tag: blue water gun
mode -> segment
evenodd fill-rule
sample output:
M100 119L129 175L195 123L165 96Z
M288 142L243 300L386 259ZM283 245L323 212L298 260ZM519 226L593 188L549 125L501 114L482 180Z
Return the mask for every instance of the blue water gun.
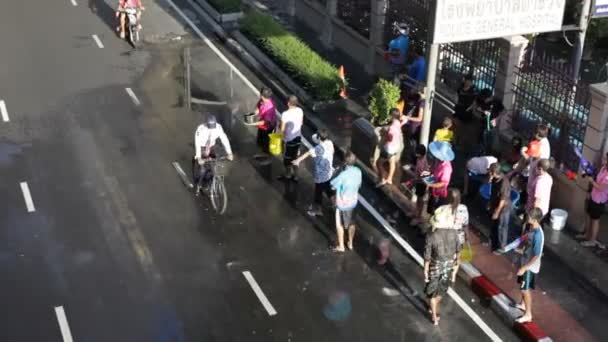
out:
M594 177L595 173L596 173L596 169L593 165L589 160L585 159L580 149L576 148L574 150L576 155L579 157L579 164L582 171L584 177L587 176Z

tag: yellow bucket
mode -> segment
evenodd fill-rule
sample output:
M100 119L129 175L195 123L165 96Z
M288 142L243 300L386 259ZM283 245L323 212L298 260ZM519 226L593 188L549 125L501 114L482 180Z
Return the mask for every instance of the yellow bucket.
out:
M461 252L460 257L460 261L466 263L470 263L473 259L473 250L470 245L469 242L467 242Z
M269 152L273 155L281 155L283 151L283 149L282 134L278 133L272 133L270 134L269 135Z

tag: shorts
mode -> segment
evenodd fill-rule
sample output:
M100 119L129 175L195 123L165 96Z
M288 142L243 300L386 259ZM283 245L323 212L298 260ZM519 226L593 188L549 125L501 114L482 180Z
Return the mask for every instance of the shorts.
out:
M298 158L301 142L301 137L296 137L290 141L285 143L285 148L283 157L284 161L284 165L291 165L292 161Z
M348 229L352 224L353 226L354 207L353 209L345 210L336 209L336 222L337 224L339 219L341 224L341 225L344 229Z
M597 203L592 200L593 199L588 199L587 202L587 207L586 211L589 216L592 220L599 220L604 211L604 207L605 203Z
M525 291L533 289L535 289L535 282L536 274L530 271L526 271L522 276L518 276L517 280L520 285L520 290Z

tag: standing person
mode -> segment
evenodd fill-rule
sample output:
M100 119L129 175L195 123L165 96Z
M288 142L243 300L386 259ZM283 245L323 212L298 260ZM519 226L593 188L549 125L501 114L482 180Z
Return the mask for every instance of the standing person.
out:
M472 112L471 107L475 100L476 94L476 89L473 83L473 74L468 74L464 76L463 81L457 91L458 97L454 110L456 118L465 123L470 121L473 116Z
M548 172L550 168L550 161L547 159L540 159L536 164L532 164L531 168L535 166L534 171L534 177L532 177L532 169L528 181L528 195L526 208L529 210L533 208L540 208L544 217L549 211L552 185L554 181Z
M499 254L498 249L504 248L508 241L508 237L511 213L511 187L510 180L502 172L500 164L496 162L491 164L488 170L489 179L491 186L489 205L492 222L491 239L491 248L494 254Z
M424 197L426 193L426 186L422 180L422 179L430 174L430 166L426 157L427 151L425 146L421 144L418 144L415 151L416 157L415 172L416 178L413 180L416 198L416 213L414 218L410 221L410 225L417 225L422 222L423 218Z
M406 60L410 42L409 33L409 28L406 23L401 23L396 26L394 30L396 37L389 42L388 48L389 60L391 67L392 78L395 79L402 73L405 67Z
M414 50L415 57L413 63L409 66L408 76L416 82L415 86L420 86L425 81L426 75L426 62L423 49L422 47L417 46Z
M592 247L596 246L602 249L606 249L604 245L597 241L600 225L600 220L605 204L608 203L608 152L602 160L602 166L595 179L590 179L590 195L587 201L587 212L589 219L589 224L585 232L585 233L578 235L577 238L586 240L581 242L581 245L587 247Z
M453 144L454 140L453 121L450 117L445 117L442 123L442 128L437 129L435 132L433 140L436 141L440 141L447 142L451 144Z
M424 88L415 89L410 89L404 111L408 119L406 124L405 129L407 135L406 140L409 151L406 156L406 160L407 164L403 168L407 170L411 168L415 161L414 153L410 152L417 146L420 134L420 127L423 120L425 99Z
M434 210L445 202L448 194L448 187L450 183L453 169L451 162L455 156L450 144L443 142L434 141L429 144L429 150L434 159L432 171L433 183L427 183L427 187L431 188L431 194L427 206L427 212L430 216L434 214Z
M312 203L307 212L311 216L322 216L322 197L324 192L330 198L333 194L331 189L330 180L333 174L333 166L334 146L332 142L328 137L328 130L321 128L317 133L312 136L312 140L315 146L294 161L293 164L297 166L302 161L311 156L314 160L313 177L315 184L313 205Z
M457 270L454 266L457 260L458 240L458 231L451 229L438 229L427 235L424 250L424 273L425 287L424 292L429 300L429 304L431 319L434 325L438 325L440 318L440 313L439 306L443 297L452 283L455 279Z
M400 154L401 148L403 143L402 128L407 122L407 117L403 115L397 108L392 108L390 111L390 115L392 119L391 123L385 133L386 135L385 143L382 149L380 158L378 160L377 168L379 171L379 176L380 180L377 186L379 187L388 184L392 184L394 173ZM388 162L388 170L385 170L384 165L385 160Z
M301 143L301 130L303 123L303 111L298 105L298 99L295 95L291 95L288 99L287 104L288 108L281 116L281 121L280 130L283 136L285 145L283 158L285 167L285 174L280 176L279 179L290 179L297 182L297 164L291 163L298 157Z
M539 141L540 145L540 159L551 159L551 150L550 143L548 139L549 132L549 128L547 124L539 124L536 129L535 136L534 135L535 140Z
M440 229L451 229L456 231L458 235L458 244L456 252L457 256L456 261L454 266L455 270L453 274L452 282L455 282L455 277L458 271L460 264L460 255L468 236L467 231L469 223L469 214L466 205L461 203L461 195L459 190L451 187L448 192L447 204L443 205L436 209L432 218L431 219L431 225L433 230Z
M357 204L358 198L358 192L361 186L362 180L362 174L360 169L355 166L356 160L355 154L348 150L344 158L345 166L338 176L330 182L331 186L336 192L336 210L335 215L337 239L337 245L333 250L337 252L345 252L344 235L344 230L348 230L348 240L347 247L353 251L353 243L355 232L355 227L353 219L353 214Z
M276 109L272 97L272 90L265 86L261 88L260 94L260 98L254 111L254 113L258 115L259 120L249 125L257 125L258 129L256 142L264 154L269 154L269 136L274 130L276 126Z
M517 274L522 296L522 300L516 307L525 312L516 322L523 323L532 321L532 291L535 287L536 278L540 270L541 260L544 244L544 235L541 223L544 215L541 209L536 207L528 210L526 222L530 227L529 232L508 245L500 253L505 253L524 244L524 252L521 266L518 270Z

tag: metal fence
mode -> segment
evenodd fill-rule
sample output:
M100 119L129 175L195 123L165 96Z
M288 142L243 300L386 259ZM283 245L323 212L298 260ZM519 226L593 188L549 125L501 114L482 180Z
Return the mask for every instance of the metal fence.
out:
M516 83L513 88L515 95L515 102L513 114L513 129L525 137L532 136L537 123L546 123L550 128L550 138L552 149L552 156L570 170L578 170L579 159L575 153L575 149L582 150L591 103L591 95L588 85L583 83L578 84L572 80L570 66L545 55L529 56L516 72Z
M441 45L440 56L439 70L438 74L441 82L456 90L460 84L462 77L467 74L472 74L474 77L474 84L478 90L485 89L494 89L498 70L498 64L502 51L495 40L483 40L479 41L474 41Z
M439 80L455 90L459 86L463 76L468 73L472 73L475 77L475 84L478 89L489 88L494 90L499 57L501 52L495 40L485 40L442 45L441 49L438 76ZM428 42L429 13L431 6L431 0L389 0L384 33L384 41L387 42L394 37L393 28L393 22L404 22L409 24L411 30L410 35L412 43L426 49Z
M347 25L364 37L369 39L370 35L371 15L371 0L338 0L337 5L337 16Z

